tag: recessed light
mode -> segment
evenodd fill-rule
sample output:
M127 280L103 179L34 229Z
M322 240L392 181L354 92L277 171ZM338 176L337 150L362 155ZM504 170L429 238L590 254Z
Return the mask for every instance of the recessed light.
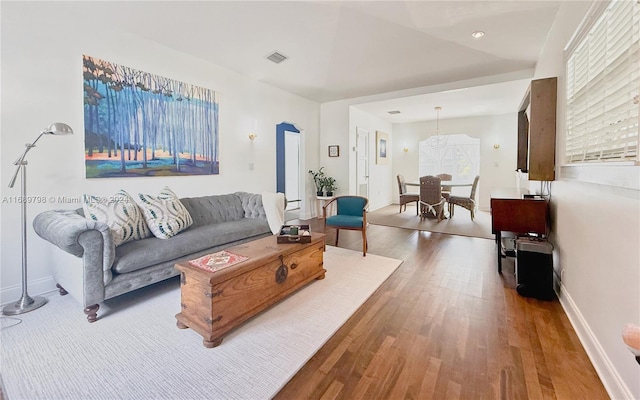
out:
M470 35L474 38L478 39L484 36L485 34L485 32L483 31L475 31Z

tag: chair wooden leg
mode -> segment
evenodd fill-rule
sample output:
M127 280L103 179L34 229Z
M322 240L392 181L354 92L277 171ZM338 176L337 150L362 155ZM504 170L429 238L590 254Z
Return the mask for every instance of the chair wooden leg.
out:
M366 229L363 229L362 231L363 249L363 256L366 256L367 248L368 247L367 242L366 233Z
M335 246L338 247L339 231L338 227L337 229L336 227L336 235Z

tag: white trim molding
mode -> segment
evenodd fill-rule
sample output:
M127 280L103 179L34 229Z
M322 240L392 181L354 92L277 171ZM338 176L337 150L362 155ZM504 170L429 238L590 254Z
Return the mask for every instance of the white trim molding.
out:
M631 391L620 376L609 358L581 313L565 287L561 282L558 296L560 303L593 365L605 388L611 399L633 399L634 397Z
M27 289L29 296L44 295L56 291L56 283L52 275L45 278L35 280L28 282ZM4 306L15 302L19 300L22 294L22 284L18 284L0 290L0 306L4 307Z
M565 179L574 180L635 190L640 190L640 165L637 165L633 162L605 163L583 164L569 164L560 166L560 178Z

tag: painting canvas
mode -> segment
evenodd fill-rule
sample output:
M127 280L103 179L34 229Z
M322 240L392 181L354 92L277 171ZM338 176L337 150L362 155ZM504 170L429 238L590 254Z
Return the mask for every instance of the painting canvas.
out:
M390 156L389 137L387 133L376 131L376 164L387 164Z
M204 175L219 174L218 121L219 106L216 91L156 75L85 55L83 59L85 151L86 178Z

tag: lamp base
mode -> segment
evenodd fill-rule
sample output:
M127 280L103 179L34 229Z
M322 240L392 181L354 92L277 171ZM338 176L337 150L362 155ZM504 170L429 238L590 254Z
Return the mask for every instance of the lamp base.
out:
M2 309L2 314L7 315L16 315L26 313L36 309L42 306L47 303L47 299L42 297L37 296L33 298L28 295L23 295L17 302L10 304L6 306Z

